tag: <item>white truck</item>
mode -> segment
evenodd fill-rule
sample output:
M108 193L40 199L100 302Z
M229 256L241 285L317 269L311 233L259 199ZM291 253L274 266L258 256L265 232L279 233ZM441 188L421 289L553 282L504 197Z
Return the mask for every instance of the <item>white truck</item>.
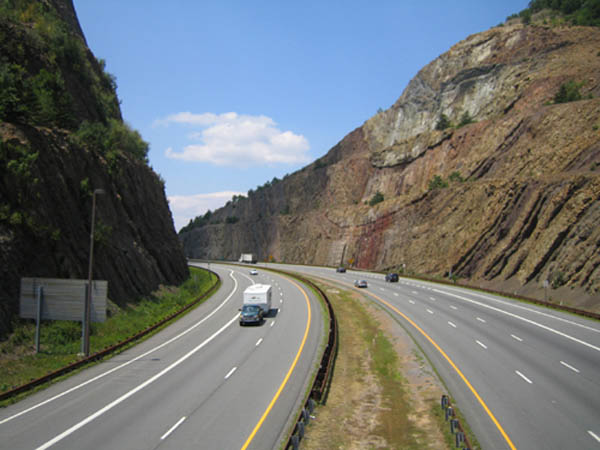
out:
M243 296L243 305L255 305L260 307L263 311L263 315L267 316L270 312L271 306L272 289L271 285L259 284L255 284L250 286L244 291Z
M239 259L240 264L241 263L251 263L253 264L257 262L257 260L255 259L253 254L242 253Z

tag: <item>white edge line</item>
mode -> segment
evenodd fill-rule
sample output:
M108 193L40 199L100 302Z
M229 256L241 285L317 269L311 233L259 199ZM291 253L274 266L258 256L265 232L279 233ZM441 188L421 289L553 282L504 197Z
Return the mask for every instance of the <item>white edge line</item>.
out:
M0 425L10 421L62 397L91 383L100 379L137 361L158 350L187 334L207 320L226 304L233 295L237 289L237 281L233 276L234 271L230 270L230 276L235 282L234 288L227 298L207 316L192 326L169 340L138 356L95 377L69 389L29 408L7 418L0 420Z
M588 430L588 432L594 439L600 443L600 437L590 430Z
M205 346L215 338L239 318L237 313L232 319L203 342L170 365L135 388L115 400L65 431L37 448L36 450L44 450L52 446L108 411L146 387L179 365Z
M163 440L167 438L182 422L186 420L186 417L184 416L165 433L160 439Z

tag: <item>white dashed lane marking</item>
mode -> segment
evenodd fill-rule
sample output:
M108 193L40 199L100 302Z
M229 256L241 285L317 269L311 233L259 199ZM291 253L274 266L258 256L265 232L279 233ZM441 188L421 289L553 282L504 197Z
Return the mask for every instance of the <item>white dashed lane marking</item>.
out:
M237 369L237 367L233 367L227 374L225 377L225 379L228 379Z
M580 373L580 371L576 368L569 364L563 361L560 361L560 363L564 366L577 373Z
M521 377L524 380L528 383L530 384L534 383L532 381L519 371L518 370L514 372Z

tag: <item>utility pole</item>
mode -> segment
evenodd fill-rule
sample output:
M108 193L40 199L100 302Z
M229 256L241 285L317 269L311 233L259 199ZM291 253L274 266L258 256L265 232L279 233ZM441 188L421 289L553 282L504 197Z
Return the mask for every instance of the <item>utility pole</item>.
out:
M100 195L106 192L102 189L95 189L93 193L93 198L91 222L90 247L88 277L88 281L86 293L84 316L84 321L83 346L82 353L87 357L89 354L91 310L92 304L92 286L93 264L94 237L95 223L95 217L96 195Z

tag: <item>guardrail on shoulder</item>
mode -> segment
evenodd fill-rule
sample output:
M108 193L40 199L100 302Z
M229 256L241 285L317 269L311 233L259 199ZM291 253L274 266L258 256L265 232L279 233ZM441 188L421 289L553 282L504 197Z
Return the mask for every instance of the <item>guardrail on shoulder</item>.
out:
M152 332L196 305L214 292L220 284L221 280L218 274L209 270L216 277L216 281L208 290L195 300L174 313L166 317L142 331L130 337L125 340L73 363L23 385L0 394L0 401L6 400L57 378L79 368L84 366L89 363L103 358L113 352L139 339Z

